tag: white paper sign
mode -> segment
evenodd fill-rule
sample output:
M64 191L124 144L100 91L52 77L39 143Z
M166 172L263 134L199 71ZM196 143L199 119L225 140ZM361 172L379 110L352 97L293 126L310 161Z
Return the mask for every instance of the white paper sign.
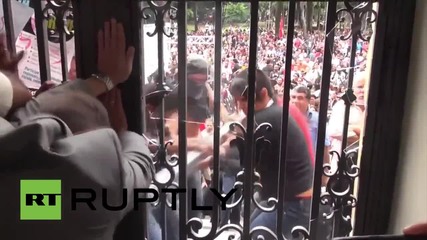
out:
M39 55L37 44L37 37L32 33L22 31L18 37L16 44L16 48L17 52L22 51L26 51L23 59L18 66L19 74L20 77L29 88L36 88L40 87L40 80ZM51 80L59 84L62 80L61 58L60 51L60 44L48 41L51 77L50 81ZM70 67L71 61L75 53L75 49L74 38L73 38L66 42L67 58L67 69L71 68ZM35 20L34 15L31 18L31 23L34 33L35 31Z

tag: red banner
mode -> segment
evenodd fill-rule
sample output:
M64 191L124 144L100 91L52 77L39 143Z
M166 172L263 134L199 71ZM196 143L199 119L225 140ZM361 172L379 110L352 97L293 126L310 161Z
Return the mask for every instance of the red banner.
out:
M282 39L284 36L284 18L282 15L280 20L279 35L279 39Z

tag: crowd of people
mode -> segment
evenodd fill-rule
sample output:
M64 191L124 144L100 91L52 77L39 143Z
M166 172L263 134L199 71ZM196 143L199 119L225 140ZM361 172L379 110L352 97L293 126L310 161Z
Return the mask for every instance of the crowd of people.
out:
M294 37L291 68L290 115L290 124L287 135L292 135L291 149L298 150L298 154L291 157L296 162L290 163L286 175L294 180L286 186L288 211L296 212L295 216L285 216L284 234L290 237L292 227L298 225L308 227L310 202L312 191L311 185L316 148L318 141L320 87L321 86L325 37L320 31L315 31L304 36L298 30ZM260 202L276 194L277 170L270 167L278 165L280 149L280 140L285 72L286 54L286 35L278 39L273 32L261 29L259 33L257 59L255 115L256 128L260 123L267 122L271 124L275 134L265 136L271 143L272 155L264 154L254 160L261 163L256 167L263 179L263 188L260 192ZM213 88L215 60L215 29L210 26L187 35L187 42L188 57L187 64L188 109L187 124L188 151L208 153L212 151L213 127ZM221 131L236 121L245 122L247 111L247 79L249 55L249 30L244 28L230 28L224 30L222 35L221 74ZM329 95L327 133L325 139L319 141L325 141L323 162L332 165L331 171L336 168L339 156L335 154L331 157L329 153L335 151L341 155L345 107L345 103L339 98L345 93L350 72L351 40L340 40L339 35L347 33L337 30L337 36L332 44L332 53L332 71ZM368 43L360 41L356 47L353 88L356 100L350 107L350 115L347 145L357 149L364 118L365 101L364 97ZM177 112L179 100L176 86L183 79L178 79L178 40L173 38L170 47L170 65L166 67L166 83L174 90L165 100L165 117L171 120L166 123L166 128L178 130L178 119ZM224 193L233 188L237 172L241 169L239 151L228 146L226 139L221 146L221 178ZM267 226L274 230L273 213L262 213L255 211L253 217L253 226ZM200 175L192 175L192 186L202 186L209 187L210 177L208 173L212 170L207 167L200 170ZM222 225L229 222L240 223L240 218L229 211L222 214ZM149 94L155 88L157 77L155 72L150 79ZM148 109L156 109L155 97L147 97ZM323 237L328 238L329 225L324 223ZM153 127L151 136L156 137L157 129ZM324 177L322 186L326 186L328 179ZM192 217L201 215L194 213Z
M145 213L136 206L141 199L134 189L148 188L153 181L168 182L168 177L162 170L172 170L156 158L165 157L173 163L174 154L179 153L179 110L180 99L177 88L172 86L164 99L164 115L160 111L160 94L153 82L144 87L147 107L147 124L155 128L161 124L166 128L166 139L175 143L168 146L166 156L157 150L164 149L155 131L149 131L142 136L128 130L127 121L118 85L125 82L131 75L135 50L132 46L127 48L123 26L114 19L105 24L104 29L98 33L98 72L87 79L76 79L57 86L47 83L33 96L17 75L17 65L24 55L8 52L4 39L0 43L0 195L10 197L0 199L0 237L6 239L112 239L120 222L127 216L137 214L133 219L137 225L143 223L138 215ZM310 220L310 208L313 191L313 170L317 139L318 115L315 102L318 97L323 50L321 33L313 33L305 37L295 35L291 100L287 133L287 156L281 156L281 139L283 83L286 42L275 38L271 32L260 31L259 68L256 72L255 124L269 123L274 130L266 133L256 132L255 139L267 139L270 149L265 151L256 143L255 169L261 176L254 179L264 187L257 188L255 200L265 206L270 197L277 197L277 186L286 189L284 196L283 233L287 239L291 239L291 230L296 226L308 227ZM172 79L168 84L187 83L187 120L186 124L188 189L196 189L196 199L189 190L188 219L212 214L190 207L203 205L216 196L203 192L203 186L210 186L210 170L213 161L212 116L215 100L209 80L212 69L213 46L190 42L189 51L201 56L191 56L187 61L187 75L185 79ZM221 119L222 123L219 160L221 167L222 192L227 193L234 186L237 172L242 169L239 144L230 144L237 136L243 137L244 133L226 131L232 122L240 122L242 126L247 126L248 102L248 30L231 28L224 32L222 77L223 85L236 106L230 113L223 101L221 105ZM33 216L22 214L20 185L22 179L62 179L61 221L22 221L23 217L30 220ZM366 44L358 44L356 65L358 69L354 86L356 101L350 106L349 143L357 142L363 120L366 55ZM161 230L166 228L168 239L179 239L178 212L166 207L165 213L153 206L147 210L149 239L161 239ZM348 78L349 58L348 41L338 41L334 50L332 91L339 96ZM332 98L332 110L324 146L328 148L340 147L344 109L344 101ZM265 212L255 208L251 217L251 227L265 226L275 233L275 212ZM231 223L240 224L240 212L223 210L221 214L221 226ZM73 189L91 189L104 197L73 196ZM278 185L279 162L287 164L284 185ZM176 50L174 50L168 72L168 76L176 76ZM195 33L207 40L212 34L212 28L204 33ZM424 225L407 230L408 233L425 229ZM84 198L85 201L72 204L73 198ZM328 163L332 161L327 153L322 161ZM325 231L330 233L327 222L319 224L326 224ZM179 169L171 167L178 177ZM162 225L162 219L166 219L167 226ZM125 231L138 231L136 227Z
M291 89L302 84L310 89L312 100L312 104L318 111L323 64L323 58L325 50L325 36L324 32L317 30L310 32L305 36L302 32L297 30L294 37L291 70ZM264 70L272 82L273 87L279 98L283 97L285 74L286 46L286 33L282 38L278 38L272 30L260 29L258 33L258 68ZM221 66L222 80L222 91L228 90L233 74L240 69L247 69L249 62L249 29L240 27L231 27L223 29L222 42ZM347 35L349 30L335 29L335 40L326 51L332 51L332 70L329 97L329 106L330 110L347 88L350 70L351 39L342 41L339 37ZM188 55L201 55L208 63L208 72L211 79L214 77L215 31L213 27L209 25L208 26L190 34L187 38ZM369 42L358 40L356 47L355 63L353 67L355 74L366 71L368 48ZM170 44L171 57L166 76L173 76L177 71L178 56L177 52L178 48L177 37Z

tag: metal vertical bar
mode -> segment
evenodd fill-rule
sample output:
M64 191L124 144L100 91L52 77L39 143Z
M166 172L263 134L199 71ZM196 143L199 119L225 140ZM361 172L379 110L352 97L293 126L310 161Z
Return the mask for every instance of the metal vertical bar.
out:
M245 170L244 171L244 215L243 234L242 239L250 239L250 227L251 205L253 185L253 170L254 140L254 117L255 111L254 107L255 101L255 85L256 79L257 57L258 20L259 0L251 0L251 13L250 36L249 61L248 78L248 107L246 133L245 139L246 143L244 165Z
M345 172L347 168L347 162L345 150L347 146L348 128L349 128L348 124L349 122L350 108L352 103L349 101L345 101L346 103L344 117L342 137L342 142L340 155L338 164L338 168L341 174ZM357 36L354 34L352 34L352 42L351 47L349 79L347 88L348 93L353 93L352 87L353 83L354 75L355 57L357 41ZM334 237L342 236L347 233L342 234L340 226L342 222L341 217L335 217L334 226L335 224L334 233ZM347 209L343 203L340 203L339 214L338 216L344 216ZM350 184L351 188L350 190L352 193L354 187L353 183ZM346 187L346 183L338 182L338 184L342 184ZM344 95L345 98L348 95ZM348 213L351 214L351 211ZM338 187L341 188L341 186Z
M159 16L155 20L156 28L160 30L157 33L158 64L157 86L157 90L164 90L164 58L163 46L164 22L164 18ZM160 119L158 123L159 147L159 161L166 164L166 158L165 133L164 120L165 116L164 109L164 99L162 96L160 106ZM161 204L160 205L160 226L162 226L162 239L167 239L166 207L166 197L164 194L160 194L159 199ZM171 4L169 2L165 4Z
M62 81L63 82L67 81L68 70L67 61L66 36L64 20L65 13L68 6L67 5L65 9L59 9L56 13L56 31L58 31L59 37L60 51L61 61Z
M289 108L291 80L291 69L293 50L294 22L295 15L296 1L294 0L290 0L288 10L289 14L288 15L289 22L287 30L286 52L285 71L285 84L284 88L282 120L281 133L281 148L279 160L279 175L278 194L277 217L277 222L276 231L278 239L283 239L283 221L285 189L283 186L285 186L286 172L286 161L282 161L282 159L286 159L287 145L288 122L289 118Z
M324 55L322 75L320 104L318 134L318 141L316 149L316 155L314 179L311 211L310 230L310 236L315 239L316 237L319 220L319 206L320 202L321 186L323 171L324 140L326 136L326 128L329 94L329 90L332 67L332 55L334 43L334 29L336 21L336 16L337 0L329 0L328 4L326 28L326 35L324 44Z
M343 168L340 167L340 169L345 169L345 161L343 161L344 156L345 158L345 153L344 151L347 146L348 126L349 121L350 109L351 104L346 104L344 119L343 134L342 144L341 149L341 158L339 163ZM353 35L352 38L351 52L350 59L350 68L349 79L347 88L351 91L353 83L354 75L355 57L357 41L357 37Z
M81 54L82 49L80 39L81 41L81 31L80 27L76 27L76 26L80 26L81 23L80 10L78 9L77 0L71 0L73 16L74 37L73 42L74 40L75 46L75 52L74 54L76 66L76 74L77 78L81 78L82 76L82 71L80 62L82 57L81 58L82 52Z
M178 4L177 18L178 24L178 79L181 80L178 85L179 107L178 111L179 117L179 158L180 162L179 167L179 187L187 189L187 149L186 133L187 131L186 125L187 107L187 86L186 82L187 74L187 33L187 1L179 1ZM180 194L179 197L179 239L187 239L187 194Z
M215 78L214 79L214 145L213 154L214 161L213 170L214 174L213 179L213 187L218 190L220 189L219 181L220 165L220 158L219 154L220 148L220 126L221 118L220 114L221 102L221 73L222 55L221 57L222 51L222 2L218 0L215 3L215 41L214 48L215 46L214 74ZM219 211L217 198L215 198L213 203L216 211L212 213L212 222L219 223ZM217 226L214 224L212 224L212 226Z
M7 47L10 52L15 53L16 53L16 49L15 44L16 37L14 32L13 17L11 3L12 0L2 0L4 16L4 22L6 33L6 37Z
M137 29L133 30L138 32L138 39L139 37L141 43L137 49L139 49L139 63L140 63L138 67L140 72L141 89L141 93L144 94L145 90L145 86L146 82L145 81L146 77L145 62L145 57L144 59L145 53L144 47L145 42L144 35L142 35L144 32L144 23L143 25L140 21L141 17L138 13L137 15L139 20L135 27ZM146 133L147 129L147 125L146 118L147 120L146 104L146 100L144 95L142 103L141 104L141 115L142 113L141 119L143 119L141 128L143 133ZM143 4L138 2L138 7L136 8L140 9Z
M31 0L34 7L36 27L37 45L38 49L38 53L40 73L40 80L42 84L51 78L50 68L49 55L48 41L47 28L47 24L43 13L44 5L41 0Z

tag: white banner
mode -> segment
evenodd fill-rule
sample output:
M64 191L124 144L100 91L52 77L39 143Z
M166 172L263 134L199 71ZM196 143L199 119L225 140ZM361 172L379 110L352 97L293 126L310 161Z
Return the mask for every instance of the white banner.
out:
M26 51L23 60L19 63L18 67L20 79L30 88L36 88L40 87L40 81L39 54L37 44L37 38L34 34L22 31L17 40L16 45L16 51ZM61 58L60 51L60 44L48 41L49 53L50 67L51 75L51 79L47 79L59 83L62 81ZM71 68L70 67L71 61L75 53L74 38L66 42L67 56L67 69Z
M19 63L18 68L19 76L29 88L36 88L40 87L40 79L39 56L36 33L34 10L26 4L30 1L21 0L21 3L15 0L11 0L11 5L13 17L13 22L16 40L16 52L24 51L25 53L23 60ZM59 83L62 81L61 57L60 52L60 46L58 42L58 36L55 32L55 17L51 15L48 21L48 49L50 64L51 79L47 79ZM66 49L67 53L67 69L70 68L71 61L75 53L74 37L71 35L67 35ZM0 3L0 33L5 31L4 23L3 8L1 0ZM72 20L68 14L67 23L68 28L72 28Z

